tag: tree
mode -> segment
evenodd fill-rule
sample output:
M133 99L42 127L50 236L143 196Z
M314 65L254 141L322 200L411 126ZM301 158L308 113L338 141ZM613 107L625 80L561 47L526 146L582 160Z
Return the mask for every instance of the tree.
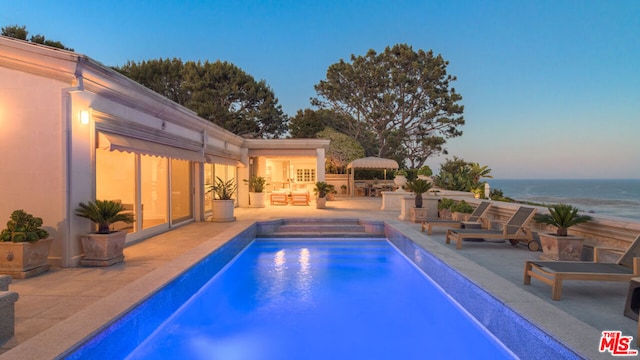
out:
M491 170L486 166L481 166L477 163L464 161L464 160L454 156L454 159L447 159L441 166L439 174L435 176L434 181L436 185L447 190L466 191L471 191L483 187L485 182L481 181L482 178L493 178L490 174Z
M271 89L264 80L258 81L233 64L226 62L183 62L179 59L165 60L160 59L143 62L137 64L130 62L121 68L115 68L120 72L147 87L194 111L200 116L238 135L250 138L277 138L285 133L288 120Z
M183 71L184 67L182 60L176 58L170 59L161 59L144 61L137 63L130 61L123 66L115 69L124 75L134 80L152 90L181 105L185 105L189 99L189 94L184 87Z
M312 99L312 104L324 108L330 108L353 119L345 132L361 142L370 133L375 135L377 146L377 156L389 157L402 150L414 167L421 167L429 156L443 151L444 140L462 135L458 127L464 124L462 114L464 107L458 103L462 98L450 84L457 79L446 73L448 63L439 55L435 56L432 51L414 50L405 43L391 47L387 47L383 53L378 54L373 50L369 50L365 56L352 55L350 64L342 60L328 68L326 80L321 81L314 87L319 97Z
M349 136L335 130L329 127L327 127L316 135L320 138L331 140L326 156L327 161L326 166L327 173L346 173L346 167L348 163L356 159L364 157L364 150L360 144L354 139Z
M352 120L339 113L329 109L321 109L317 110L307 109L302 110L298 110L295 116L290 119L289 126L289 132L292 138L315 138L318 133L322 131L327 127L330 127L339 131L345 133L345 127L344 125Z
M26 26L11 25L1 28L1 35L27 41L28 32ZM67 48L60 41L47 40L44 35L38 34L36 35L32 35L29 40L30 42L48 46L61 49L71 51L75 51L71 48Z

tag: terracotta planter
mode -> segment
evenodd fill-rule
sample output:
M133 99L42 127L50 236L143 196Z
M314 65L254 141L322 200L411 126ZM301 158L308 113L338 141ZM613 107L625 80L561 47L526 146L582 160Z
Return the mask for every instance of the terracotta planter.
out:
M250 206L252 208L263 208L265 207L266 199L266 193L262 192L258 193L254 192L250 192L249 194Z
M326 208L326 203L327 199L325 198L318 198L320 197L316 198L316 207L317 209L321 209Z
M450 210L448 209L440 209L438 212L439 219L448 220L452 218L452 214Z
M543 256L545 258L560 261L577 261L581 260L581 257L584 239L576 236L558 236L554 234L543 233L539 233L540 241L542 246Z
M85 255L81 263L84 266L99 267L109 266L123 261L124 257L123 250L125 245L127 232L123 231L117 231L107 234L89 234L81 236L82 247Z
M22 279L34 276L49 270L51 266L48 262L49 249L54 238L50 237L33 243L23 242L24 243L0 242L0 274L10 275L14 278Z
M231 222L236 220L234 214L235 200L212 200L212 208L213 212L212 221L217 222Z
M428 212L426 208L418 208L412 207L410 213L411 211L411 218L412 222L417 223L419 223L425 220L427 220L427 214Z
M458 221L467 221L469 218L471 214L467 213L453 212L452 215L451 214L453 220Z

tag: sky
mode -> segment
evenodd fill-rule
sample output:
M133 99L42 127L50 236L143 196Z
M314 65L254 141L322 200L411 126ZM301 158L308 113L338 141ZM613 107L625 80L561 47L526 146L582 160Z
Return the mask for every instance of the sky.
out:
M489 166L495 179L640 178L640 0L597 1L585 0L486 1L482 0L420 1L393 0L291 1L183 1L150 0L70 1L0 0L0 26L25 25L30 35L41 34L108 66L121 66L127 62L166 58L231 62L258 80L264 80L273 90L286 114L293 116L299 109L312 108L309 99L316 96L314 85L325 78L329 66L352 55L365 55L370 48L379 53L396 44L408 44L415 50L432 50L449 61L448 72L458 78L452 85L463 98L465 124L461 129L464 135L447 141L448 155L430 159L428 163L436 173L444 159L455 157Z

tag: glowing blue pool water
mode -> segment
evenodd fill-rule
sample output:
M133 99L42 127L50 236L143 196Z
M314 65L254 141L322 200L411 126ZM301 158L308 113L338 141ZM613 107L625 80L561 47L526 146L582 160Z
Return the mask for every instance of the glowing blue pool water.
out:
M515 357L503 345L403 256L386 240L290 240L286 241L256 240L228 266L216 275L129 355L130 359L361 359L489 358L496 359Z

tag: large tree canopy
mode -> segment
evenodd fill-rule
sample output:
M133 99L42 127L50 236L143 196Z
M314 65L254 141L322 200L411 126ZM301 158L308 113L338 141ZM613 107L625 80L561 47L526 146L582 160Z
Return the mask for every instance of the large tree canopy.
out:
M6 26L1 28L1 35L27 41L28 36L29 32L27 31L26 26L10 25L12 26ZM38 34L36 35L32 35L28 40L28 41L39 44L61 49L65 50L74 51L74 49L65 47L61 42L46 39L44 35Z
M258 81L233 64L226 62L195 62L191 61L184 63L179 59L160 59L136 63L130 62L116 70L149 88L194 111L200 116L238 135L253 138L278 138L287 130L287 117L283 112L273 92L264 80Z
M369 50L365 56L352 55L350 64L342 60L328 68L326 80L321 81L314 87L319 97L312 99L312 103L323 108L329 108L348 116L353 121L347 124L345 132L361 142L368 137L367 133L373 133L377 141L377 156L397 159L401 164L407 158L413 167L421 167L429 156L446 152L443 146L448 138L460 136L462 132L457 127L464 125L463 106L458 103L462 98L450 84L457 79L446 72L447 63L440 55L434 56L433 51L414 50L405 43L391 47L387 47L383 53L378 54L373 50Z
M355 139L336 130L330 127L326 127L325 129L317 133L317 137L330 140L330 144L327 153L327 162L325 167L328 173L346 173L346 166L353 160L364 157L364 150L360 144Z

